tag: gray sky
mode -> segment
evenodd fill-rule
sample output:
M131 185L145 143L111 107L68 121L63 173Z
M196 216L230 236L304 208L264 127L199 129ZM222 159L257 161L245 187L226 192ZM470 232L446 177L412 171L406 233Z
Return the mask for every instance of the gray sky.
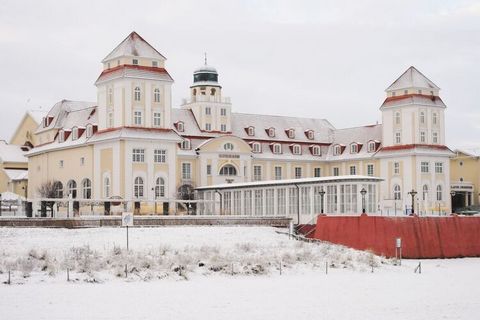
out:
M100 61L134 29L167 58L167 69L174 78L173 99L175 107L187 96L193 70L203 63L203 52L208 52L209 63L218 69L225 96L231 96L234 112L288 115L327 119L337 128L365 125L382 120L379 108L385 97L384 89L412 64L442 88L441 97L447 105L447 142L450 148L480 146L480 1L386 1L216 1L60 1L2 1L0 5L0 102L3 113L0 129L0 138L9 139L25 110L40 107L47 109L61 99L96 101L96 89L94 83L102 68Z

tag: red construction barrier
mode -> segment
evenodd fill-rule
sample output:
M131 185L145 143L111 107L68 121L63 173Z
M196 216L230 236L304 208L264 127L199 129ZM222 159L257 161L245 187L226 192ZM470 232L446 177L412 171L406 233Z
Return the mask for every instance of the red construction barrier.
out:
M387 217L362 215L358 216L318 216L313 238L343 245L360 250L371 250L377 254L391 257L395 257L395 238L402 238L402 256L406 258L443 258L466 257L480 257L480 217L462 217L458 216L444 217Z

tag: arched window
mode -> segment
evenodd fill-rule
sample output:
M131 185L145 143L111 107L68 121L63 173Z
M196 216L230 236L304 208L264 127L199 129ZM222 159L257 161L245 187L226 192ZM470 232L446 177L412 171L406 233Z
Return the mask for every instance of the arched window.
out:
M443 197L442 187L441 185L437 185L436 192L437 190L436 199L437 197L437 201L442 201Z
M438 120L437 113L433 113L432 117L432 121L433 125L437 125Z
M211 88L211 95L214 96L216 92L215 88Z
M54 192L55 194L55 198L63 198L63 184L59 181L55 181L53 185Z
M180 148L183 150L189 150L191 148L191 144L189 139L184 139L181 143Z
M307 138L311 140L314 140L314 131L312 130L308 130L307 133Z
M423 193L423 199L424 201L428 199L428 185L424 185L422 189Z
M273 128L269 128L268 131L268 136L271 137L275 137L275 129Z
M91 124L87 124L86 129L86 137L89 138L93 135L93 126Z
M398 125L400 124L401 120L400 112L396 112L395 115L395 124Z
M91 180L89 179L84 179L82 182L82 194L84 199L90 199L91 197Z
M422 112L420 114L420 123L423 124L425 123L425 114L426 113Z
M393 192L394 190L394 199L397 200L401 200L401 190L399 185L394 185Z
M77 196L77 185L75 181L73 180L69 180L67 184L67 189L68 195L71 195L74 200Z
M358 145L356 143L352 143L350 146L350 152L351 154L355 154L358 153Z
M256 153L260 153L262 151L261 148L261 144L257 142L253 142L255 143L252 143L252 152Z
M155 198L161 197L165 197L165 182L163 178L160 177L156 179L155 190Z
M341 153L341 146L339 145L335 145L333 150L333 154L336 155L340 155Z
M134 92L134 100L136 101L140 101L141 99L141 91L139 87L135 87Z
M155 90L154 88L154 102L158 103L159 101L160 103L160 91L157 87Z
M235 176L237 175L237 171L235 167L232 165L228 164L224 166L221 169L219 174L225 176Z
M293 145L292 149L292 153L296 155L300 155L301 153L301 149L300 145Z
M376 143L374 141L370 141L368 144L368 152L375 152L376 147Z
M320 146L313 146L312 149L312 154L316 156L320 156L321 154L321 150Z
M234 145L232 143L228 142L229 143L225 143L224 146L224 150L230 151L234 149Z
M250 136L254 136L255 134L255 128L251 126L247 128L247 134Z
M142 177L136 177L134 181L134 196L135 198L139 198L144 196L144 182Z
M104 177L103 186L103 196L106 200L107 199L110 197L110 177L106 176Z
M109 88L108 93L108 104L111 105L113 104L113 92L112 88Z
M176 123L176 127L179 132L183 132L184 130L184 123L181 121L180 121Z

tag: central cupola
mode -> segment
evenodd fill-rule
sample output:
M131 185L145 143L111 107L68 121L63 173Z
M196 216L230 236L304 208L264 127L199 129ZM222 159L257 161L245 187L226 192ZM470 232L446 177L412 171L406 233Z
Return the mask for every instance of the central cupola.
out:
M218 74L217 70L213 67L209 66L205 64L205 65L199 68L194 71L193 77L194 86L207 85L212 85L219 86L218 83Z

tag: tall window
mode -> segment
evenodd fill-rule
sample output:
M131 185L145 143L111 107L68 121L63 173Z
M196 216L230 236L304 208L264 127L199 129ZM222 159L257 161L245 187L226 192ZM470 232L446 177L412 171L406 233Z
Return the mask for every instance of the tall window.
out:
M395 142L396 144L400 144L401 142L401 134L400 132L396 132L395 135Z
M55 192L55 197L58 198L63 198L63 185L60 181L56 181L54 182L54 186L53 188Z
M256 181L261 181L262 179L262 167L257 165L256 164L253 168L253 180Z
M295 179L299 179L302 178L302 168L300 167L295 167Z
M91 197L91 180L89 179L84 179L82 183L82 194L84 199L90 199Z
M191 178L191 163L182 163L182 179L190 180Z
M111 106L113 103L113 92L112 88L109 88L108 91L108 104Z
M155 111L157 112L153 112L153 126L158 127L162 126L161 125L161 112Z
M319 167L315 168L314 169L314 177L321 177L321 168L317 168Z
M235 167L232 165L228 165L230 164L223 166L220 171L219 174L225 176L235 176L237 175L237 171Z
M110 197L110 179L107 175L107 177L104 177L104 181L103 188L104 192L103 193L104 198L106 199Z
M338 167L334 167L333 170L333 176L339 176L339 172L340 172Z
M136 198L140 198L144 196L144 181L142 177L136 177L134 181L134 197Z
M429 162L421 162L421 173L429 173Z
M165 182L163 178L160 177L156 179L155 190L155 198L162 197L166 196L165 195Z
M367 175L369 176L373 176L374 174L374 165L372 164L368 164L367 167Z
M441 185L437 185L436 192L437 190L436 194L437 192L437 201L442 201L443 197L442 187Z
M114 126L114 114L113 110L111 110L108 112L107 119L107 125L110 129L111 128Z
M438 134L437 132L433 132L432 135L432 143L436 144L437 142L438 144Z
M154 152L154 162L157 163L165 163L166 161L166 150L162 149L155 149Z
M145 150L143 149L138 149L136 148L132 150L132 162L144 162L145 160Z
M435 173L439 174L443 173L443 163L441 162L435 162Z
M395 123L396 125L400 125L401 121L401 117L400 112L396 112L394 118Z
M399 173L400 175L400 163L398 162L394 162L394 174L398 175Z
M227 112L226 108L221 108L221 116L226 116Z
M282 167L278 166L275 166L274 170L275 176L275 180L281 180L282 178Z
M142 125L142 111L138 110L137 110L135 111L134 112L134 124L138 126Z
M222 132L226 132L227 130L226 124L221 124L221 128L220 128Z
M211 115L211 107L206 107L205 110L205 114L207 115Z
M420 141L421 143L425 143L426 141L426 135L424 131L421 131L420 134Z
M423 124L425 123L425 114L426 113L422 112L420 114L420 123Z
M206 167L206 169L207 175L211 175L212 167L209 163Z
M67 189L68 195L72 195L72 199L73 198L75 199L77 196L77 185L75 181L73 180L69 180L67 184Z
M400 200L401 198L401 190L399 185L395 185L393 189L394 191L394 199L396 200Z
M350 166L349 170L350 168L350 175L356 175L356 166Z
M423 200L424 201L428 199L428 185L424 185L422 188L422 192Z
M211 131L211 124L210 123L206 123L205 126L205 130L207 131Z
M136 101L140 101L141 99L141 92L140 87L135 87L134 92L134 100Z
M160 95L160 91L157 87L155 90L154 88L154 102L159 103L160 101L161 96Z
M432 116L432 121L433 125L437 125L438 121L438 118L437 113L433 113Z

